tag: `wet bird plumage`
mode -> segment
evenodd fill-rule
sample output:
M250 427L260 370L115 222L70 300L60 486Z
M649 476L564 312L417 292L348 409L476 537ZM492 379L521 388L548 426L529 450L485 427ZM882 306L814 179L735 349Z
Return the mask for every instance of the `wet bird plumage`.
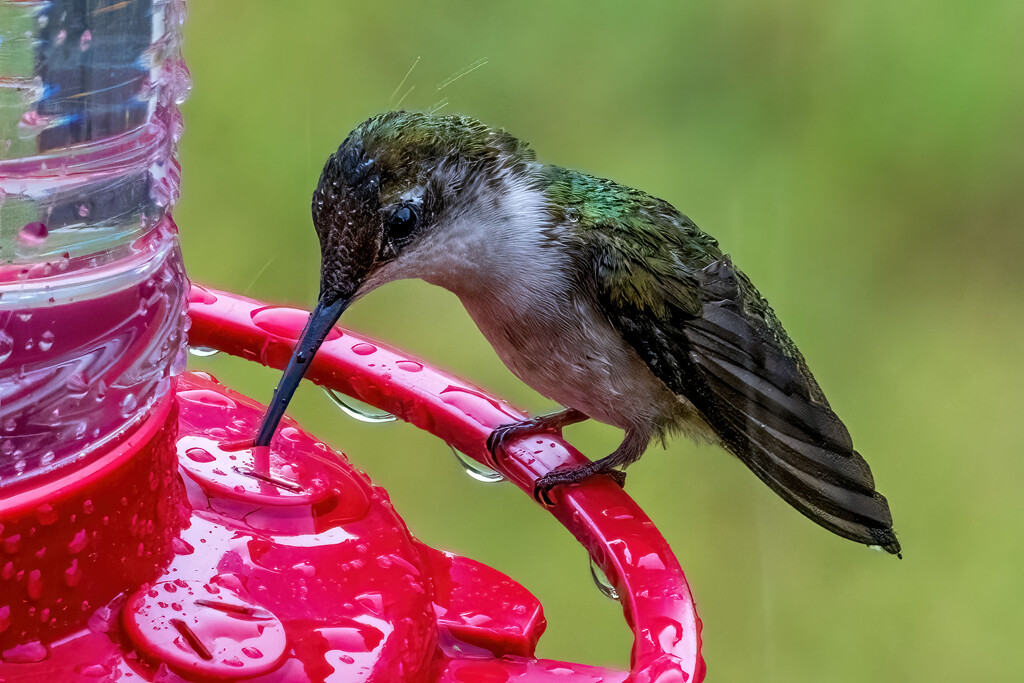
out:
M798 511L840 536L899 553L886 499L875 490L871 472L769 305L714 240L668 203L618 183L539 162L527 144L467 117L391 111L359 126L328 161L313 198L313 217L322 246L321 302L351 301L387 282L413 276L455 292L503 361L522 380L561 405L626 430L624 442L615 452L584 470L551 473L538 483L543 487L574 481L585 475L625 467L642 455L650 441L677 431L722 444ZM414 227L394 217L415 215Z

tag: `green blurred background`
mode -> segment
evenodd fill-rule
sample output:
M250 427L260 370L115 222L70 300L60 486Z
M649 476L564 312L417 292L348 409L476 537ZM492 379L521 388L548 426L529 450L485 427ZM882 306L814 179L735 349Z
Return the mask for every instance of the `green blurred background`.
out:
M832 536L796 514L725 452L680 440L652 451L630 471L629 491L665 534L687 572L704 622L705 653L711 681L1022 681L1024 622L1024 455L1021 451L1024 314L1022 195L1024 175L1024 4L1017 1L836 3L748 0L680 3L572 2L191 2L184 50L194 78L181 148L184 193L176 211L190 275L199 282L269 300L307 306L315 302L319 251L309 219L309 198L326 157L355 125L405 96L404 106L470 114L531 141L541 159L607 176L669 200L716 237L768 297L802 350L890 500L905 551L903 562ZM542 600L550 623L540 656L626 668L631 640L617 604L601 597L591 584L584 552L560 526L511 485L483 485L464 477L444 444L406 424L366 425L346 419L311 385L300 390L291 413L385 486L413 531L425 542L488 562L519 580ZM399 346L535 412L553 407L505 370L452 295L419 282L402 282L377 291L346 313L343 324ZM268 401L278 373L222 356L193 363L246 393ZM616 430L586 423L567 433L592 458L617 446ZM440 90L439 83L483 59L487 63Z

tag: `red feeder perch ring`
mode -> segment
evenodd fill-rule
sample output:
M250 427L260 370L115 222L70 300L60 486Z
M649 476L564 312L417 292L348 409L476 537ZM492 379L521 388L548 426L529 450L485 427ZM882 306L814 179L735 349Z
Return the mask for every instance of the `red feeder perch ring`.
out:
M384 493L336 452L286 419L269 450L249 447L265 407L224 387L203 373L185 374L133 432L101 458L0 500L0 680L10 682L93 681L411 681L427 683L520 682L701 682L700 623L684 575L665 540L635 503L613 481L599 477L560 492L551 511L581 542L615 587L634 636L630 673L533 657L545 623L540 603L527 590L491 567L426 547L413 538ZM421 427L483 463L489 460L484 443L493 428L521 414L462 381L374 341L337 329L315 358L307 376L316 383L353 396ZM190 294L191 342L277 367L284 366L307 315L301 310L276 307L196 286ZM580 454L554 435L510 440L499 464L502 474L529 493L537 477L560 465L585 461Z
M705 669L700 652L700 623L683 570L663 537L635 502L615 482L599 477L558 492L556 504L549 510L583 545L614 586L634 635L631 670L634 681L702 681ZM382 344L345 330L336 336L332 334L317 353L306 377L315 383L346 394L391 413L444 440L482 464L493 465L484 443L493 429L525 415L463 381ZM271 306L194 285L190 299L191 341L279 369L286 365L309 313L293 308ZM587 459L558 436L545 434L510 440L498 465L500 472L529 495L537 478L561 465L584 463Z

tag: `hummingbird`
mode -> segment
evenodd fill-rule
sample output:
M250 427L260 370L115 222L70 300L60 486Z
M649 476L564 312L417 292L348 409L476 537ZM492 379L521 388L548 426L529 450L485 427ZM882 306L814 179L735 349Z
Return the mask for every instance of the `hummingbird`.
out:
M401 279L419 279L453 292L512 374L565 409L496 428L486 444L495 458L510 437L560 428L590 418L623 429L625 438L611 454L587 464L553 470L535 481L535 497L550 504L552 488L604 474L623 484L624 468L640 458L650 443L678 433L722 446L800 513L841 537L900 554L887 501L875 488L872 472L767 301L712 238L668 202L615 182L539 161L528 143L467 116L394 110L371 118L356 127L326 162L312 198L312 217L321 247L320 294L261 425L255 444L267 446L313 355L348 305L384 284Z

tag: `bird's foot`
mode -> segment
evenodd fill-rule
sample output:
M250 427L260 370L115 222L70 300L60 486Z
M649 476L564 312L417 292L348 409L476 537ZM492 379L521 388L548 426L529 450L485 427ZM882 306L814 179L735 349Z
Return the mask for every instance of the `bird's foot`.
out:
M491 466L498 469L498 453L503 450L503 446L508 439L517 435L534 432L538 430L534 420L526 420L521 422L502 425L494 429L488 437L486 441L486 449L490 456Z
M606 475L623 488L626 478L626 472L616 469L595 467L596 463L572 466L554 470L538 478L534 483L533 496L537 502L547 507L555 506L555 501L551 494L554 487L575 484L593 476Z
M587 416L573 409L567 409L560 412L538 416L513 423L502 425L494 429L487 439L486 448L491 458L491 464L497 469L499 453L508 440L515 437L549 431L557 431L565 426L585 420Z

